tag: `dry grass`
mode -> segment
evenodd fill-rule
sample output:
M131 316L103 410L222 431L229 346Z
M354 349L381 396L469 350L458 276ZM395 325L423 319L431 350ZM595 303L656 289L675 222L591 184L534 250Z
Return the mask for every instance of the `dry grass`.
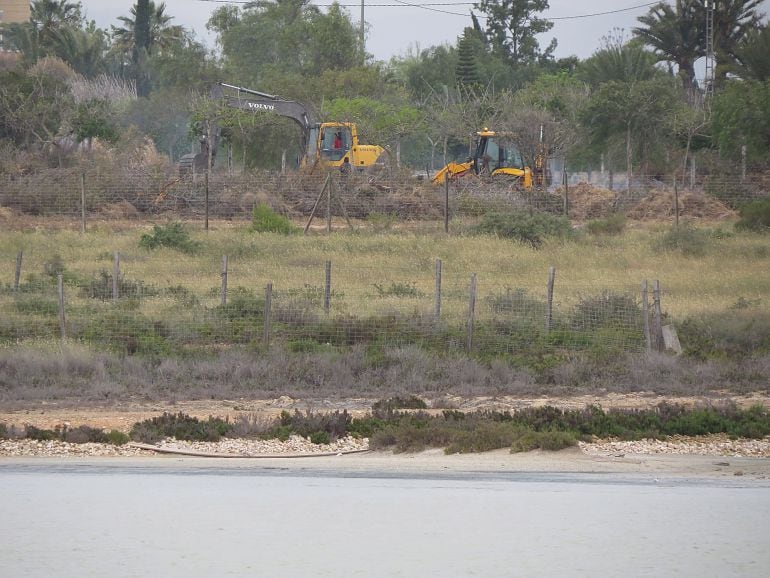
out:
M711 235L702 256L694 257L654 249L654 242L667 230L660 225L638 226L615 238L583 236L574 241L547 241L540 250L495 237L409 232L378 233L364 232L286 236L248 231L246 226L214 222L208 234L202 231L199 223L188 224L195 238L204 248L196 255L186 255L167 248L149 252L138 247L139 236L151 229L151 225L128 228L94 224L84 236L73 230L35 230L0 232L0 255L5 266L0 269L0 284L9 285L13 282L15 254L24 250L23 280L30 274L41 275L45 264L58 254L69 272L82 278L96 277L102 269L111 271L114 250L121 254L121 275L161 289L181 285L197 296L202 305L212 306L218 303L222 254L229 257L229 287L244 287L261 294L269 281L278 294L291 290L295 294L324 287L324 261L331 260L335 311L357 314L395 310L432 310L435 259L442 259L444 308L447 315L462 315L466 308L470 274L478 274L479 302L487 295L503 293L508 288L521 288L538 297L544 296L549 265L557 268L555 299L557 307L574 305L580 297L610 291L638 294L642 279L662 281L664 310L676 318L729 309L739 298L766 308L770 287L770 255L765 237L744 233ZM169 297L162 295L142 300L143 313L165 310ZM383 294L382 287L413 286L413 295ZM72 305L77 305L77 296L69 295Z

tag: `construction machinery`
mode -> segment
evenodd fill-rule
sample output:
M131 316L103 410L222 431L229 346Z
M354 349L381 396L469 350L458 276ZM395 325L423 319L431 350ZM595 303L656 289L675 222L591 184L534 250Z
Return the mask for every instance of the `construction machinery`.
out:
M317 122L312 116L307 106L299 102L283 99L277 96L254 90L223 83L219 83L212 88L211 98L222 101L226 106L249 112L271 114L288 118L295 122L301 130L303 154L299 160L299 165L310 168L336 169L342 172L365 171L383 167L387 161L387 151L379 145L360 144L356 123L346 122ZM201 139L201 152L185 155L180 160L180 173L205 170L209 162L209 156L215 157L219 129L213 124Z
M476 133L476 144L474 154L463 163L451 162L438 171L433 177L433 183L443 183L446 178L452 179L471 174L498 179L515 179L524 189L530 189L534 185L539 185L548 180L545 155L541 153L537 155L533 168L526 166L520 151L515 142L515 134L507 132L493 131L486 128Z

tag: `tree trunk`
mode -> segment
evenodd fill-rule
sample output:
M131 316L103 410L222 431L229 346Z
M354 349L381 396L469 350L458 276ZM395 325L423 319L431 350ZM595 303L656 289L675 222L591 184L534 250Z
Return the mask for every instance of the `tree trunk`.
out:
M627 193L630 193L631 186L632 172L632 155L631 132L631 124L629 121L627 124L626 147L627 181L627 185L626 187Z

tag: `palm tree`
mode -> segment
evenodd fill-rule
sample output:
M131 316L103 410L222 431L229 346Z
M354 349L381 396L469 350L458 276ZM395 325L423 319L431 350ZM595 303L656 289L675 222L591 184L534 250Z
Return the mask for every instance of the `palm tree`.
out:
M716 80L718 84L723 83L730 69L736 64L736 52L741 42L747 35L760 26L761 17L758 11L763 0L719 0L716 4L714 11L714 45L717 63L716 72Z
M165 14L166 6L163 1L157 5L151 0L149 0L149 33L147 43L148 53L158 52L167 49L175 42L181 39L184 31L182 26L170 26L170 21L175 17ZM127 55L132 55L136 49L137 29L137 20L138 2L130 10L131 16L121 16L117 18L124 25L120 27L112 26L112 33L114 45L118 50Z
M676 64L684 89L689 91L695 83L694 62L705 54L705 18L702 9L702 0L676 0L675 6L661 3L651 8L648 14L637 19L644 26L634 28L633 33L651 47L660 61Z
M761 82L770 79L770 43L770 25L765 25L759 29L755 29L749 32L744 39L735 49L735 61L730 71L745 80L755 80Z
M578 69L578 75L592 87L596 87L605 82L614 81L632 83L651 79L661 72L655 67L656 58L652 53L646 50L640 40L635 39L625 42L622 32L603 38L603 46L581 64Z

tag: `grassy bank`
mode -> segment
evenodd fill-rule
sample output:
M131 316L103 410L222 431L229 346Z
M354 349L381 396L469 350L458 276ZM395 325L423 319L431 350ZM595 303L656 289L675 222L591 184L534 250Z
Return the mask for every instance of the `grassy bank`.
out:
M762 389L767 387L770 331L767 297L770 293L770 256L766 236L732 230L731 226L671 229L661 226L613 228L598 225L557 239L547 238L538 247L493 235L400 232L340 231L329 236L258 233L245 224L215 223L207 234L191 224L175 230L190 234L186 246L152 248L143 238L159 237L153 228L115 228L104 223L83 235L67 230L6 231L0 234L0 254L6 264L0 272L0 379L6 399L43 399L47 395L119 398L136 394L184 396L321 392L328 394L362 391L384 396L399 391L512 392L567 388L626 390L650 389L671 392ZM686 354L684 359L645 354L640 280L661 280L663 321L676 326ZM67 342L61 349L56 281L57 274L64 276ZM547 270L557 267L551 327L545 327ZM442 259L441 319L435 319L435 259ZM470 341L468 325L470 276L476 273L478 290ZM265 341L265 284L273 283L269 348ZM120 253L119 300L112 301L114 253ZM228 256L227 303L222 303L222 255ZM328 313L325 309L325 261L332 262ZM15 289L14 264L19 250L23 254L19 289Z

